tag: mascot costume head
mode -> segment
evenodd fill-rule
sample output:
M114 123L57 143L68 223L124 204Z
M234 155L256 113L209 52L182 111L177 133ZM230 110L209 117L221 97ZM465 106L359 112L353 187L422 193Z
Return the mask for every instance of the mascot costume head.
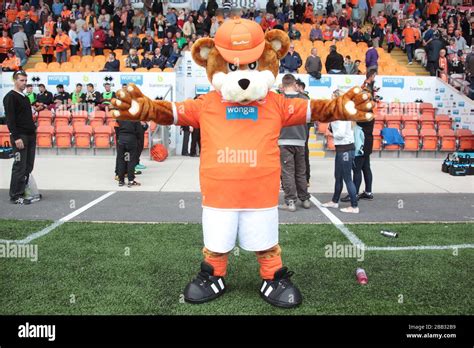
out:
M204 257L199 274L184 288L185 301L192 303L202 303L213 300L222 295L227 289L224 279L226 275L228 256L238 237L240 248L255 252L260 268L261 284L257 289L263 299L274 306L289 308L297 306L302 303L302 294L290 279L293 273L283 266L278 238L278 203L281 171L278 139L282 128L314 122L328 122L336 120L359 121L370 121L373 117L371 111L373 104L369 95L356 86L340 97L330 100L287 98L270 90L275 82L278 73L280 60L287 54L290 43L287 33L279 30L270 30L265 33L257 23L244 19L227 19L216 32L215 38L203 38L196 41L192 47L192 56L196 63L206 68L207 75L215 90L197 98L179 102L155 101L147 97L133 84L117 92L117 99L111 100L115 110L111 111L118 120L153 121L162 125L178 125L199 128L201 132L200 184L202 193Z

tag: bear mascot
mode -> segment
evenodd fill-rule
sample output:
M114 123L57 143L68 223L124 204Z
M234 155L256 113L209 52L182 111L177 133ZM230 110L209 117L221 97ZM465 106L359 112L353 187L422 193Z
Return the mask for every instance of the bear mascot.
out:
M133 83L118 91L112 102L114 109L111 115L120 120L153 121L161 125L192 126L201 130L200 184L202 195L203 260L199 273L184 289L184 299L191 303L203 303L221 296L226 290L225 279L229 252L234 248L237 238L242 249L255 252L259 266L262 282L258 290L263 299L274 306L289 308L297 306L302 302L302 294L290 279L293 273L283 266L278 237L278 206L280 182L280 155L278 143L281 128L313 122L329 122L334 120L367 121L372 119L373 100L361 88L355 87L336 99L326 100L287 98L272 91L279 69L279 62L287 53L290 43L288 35L280 30L270 30L265 33L256 22L240 18L227 19L219 28L214 38L201 38L192 45L192 56L195 62L205 68L209 81L215 89L204 95L180 102L153 100L145 96ZM245 160L252 157L252 161Z

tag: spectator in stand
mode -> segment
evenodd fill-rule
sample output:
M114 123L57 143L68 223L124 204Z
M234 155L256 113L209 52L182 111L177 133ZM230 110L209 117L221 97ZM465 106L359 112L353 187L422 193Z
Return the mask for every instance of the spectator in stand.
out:
M304 16L304 22L307 23L313 24L315 22L314 13L314 8L312 4L308 2L306 2L306 9L305 7L303 18Z
M445 49L441 49L440 52L440 57L438 62L439 70L439 76L443 81L448 82L448 61L446 57L446 51Z
M128 38L130 44L130 48L137 50L140 48L140 43L141 45L140 39L138 37L136 32L134 31L132 34L131 38Z
M365 56L366 62L366 67L368 73L369 71L370 70L375 70L375 72L378 72L378 62L379 56L376 50L373 46L373 42L369 42L368 45L368 49L366 52L366 58Z
M300 56L294 49L294 44L290 42L289 50L287 54L280 62L280 72L283 73L297 73L298 69L300 68L302 64L302 60Z
M56 36L58 32L58 29L62 29L64 33L67 33L69 31L69 27L68 23L64 21L60 16L59 18L58 16L57 21L54 26L54 32Z
M84 23L83 28L83 30L79 32L78 36L78 40L81 46L82 54L82 56L91 55L92 39L92 33L89 29L88 25Z
M142 29L144 25L145 19L141 11L137 10L134 11L134 15L132 18L133 28L134 32L138 34L142 32Z
M189 16L187 21L183 26L183 30L182 30L184 37L189 38L193 35L191 34L196 34L196 30L195 26L193 22L193 18L190 16Z
M348 54L344 59L344 65L345 73L348 74L356 74L355 65L356 64L352 61L350 56Z
M172 43L170 41L166 36L163 40L163 43L161 47L161 53L167 57L169 57L173 49Z
M16 57L15 52L12 48L11 50L9 50L7 54L7 58L0 64L2 69L2 71L7 72L16 71L20 70L21 66L21 62L19 57Z
M95 25L95 30L93 34L93 37L92 46L94 49L95 55L103 55L103 51L105 46L106 36L105 32L104 31L98 24Z
M429 72L431 76L435 76L438 69L439 59L441 49L445 49L445 44L440 38L439 32L436 32L433 37L430 43L426 46L427 54L427 67Z
M8 36L8 32L6 30L2 31L2 36L0 39L0 63L4 61L7 57L7 53L13 48L13 40Z
M54 40L51 36L51 34L48 29L44 35L41 39L39 43L39 45L41 48L41 53L43 58L43 62L47 63L51 63L53 61L54 49Z
M161 49L160 48L156 48L154 53L155 53L154 57L153 58L153 67L156 68L164 69L166 65L167 59L167 57L161 53Z
M359 70L359 67L361 63L361 61L359 60L355 60L354 63L354 69L353 67L354 74L359 75L363 73Z
M368 0L359 0L358 4L359 10L360 22L361 26L364 26L366 21L366 19L368 12Z
M166 31L170 31L174 33L176 32L177 28L177 16L174 10L170 7L167 9L167 13L165 17L166 18L166 22L165 22L167 26Z
M148 11L148 13L144 21L144 27L145 33L153 38L154 35L156 30L157 30L156 19L153 15L151 11Z
M362 32L361 31L359 27L357 27L351 36L352 41L354 41L356 43L362 42L364 41L364 37Z
M333 39L333 33L332 29L328 26L326 26L325 30L323 32L322 37L324 42L328 41L332 41Z
M186 38L182 37L181 32L177 32L176 35L176 41L178 44L178 48L180 49L184 48L183 47L187 42Z
M146 68L148 70L152 68L153 66L153 60L152 62L153 53L151 52L146 52L143 59L142 60L140 64L140 65L142 68Z
M77 55L78 45L78 43L77 38L78 38L76 25L75 23L71 23L69 33L68 31L68 35L70 39L70 48L71 56Z
M107 31L109 30L111 26L110 24L111 21L110 14L107 13L105 8L101 8L101 13L98 18L98 25L100 25L100 27Z
M310 41L313 42L317 40L323 40L322 31L318 22L312 28L310 32Z
M51 92L47 91L47 90L44 84L40 84L38 86L39 88L39 92L37 96L37 101L35 109L38 112L42 110L49 109L53 103L53 96Z
M126 58L125 63L125 64L127 68L131 68L134 70L140 66L140 63L139 58L137 54L137 50L132 48L130 51L129 56Z
M311 52L311 53L308 57L305 63L305 69L308 74L314 78L319 79L321 78L322 64L320 57L317 54L317 49L312 47Z
M461 37L461 32L460 30L456 30L454 36L456 43L457 50L460 51L458 50L464 51L467 47L466 39L462 36Z
M114 52L110 52L108 56L108 59L106 63L105 64L103 71L114 72L119 72L120 70L120 61L116 59L116 55Z
M333 46L330 46L330 52L327 57L326 60L325 64L326 70L328 74L343 74L345 73L344 68L344 60L342 55L338 53L335 45L331 45Z
M395 39L390 27L387 27L386 30L386 36L385 36L387 44L387 50L389 54L393 49L395 46Z
M59 3L59 0L53 0L53 3L51 7L53 13L55 17L60 17L63 9L63 4Z
M336 41L340 41L344 39L345 38L344 33L344 31L339 27L341 26L337 25L336 26L333 32L333 37Z
M30 49L34 51L34 35L37 29L37 27L36 23L31 20L29 14L26 14L25 17L24 21L22 23L23 28L26 35L27 36ZM32 51L31 53L35 53L36 52Z
M68 93L64 90L64 86L61 84L59 84L55 87L57 88L57 92L53 97L53 102L55 105L54 107L56 111L61 110L66 110L67 108L70 97L69 93Z
M210 36L212 38L214 38L215 35L217 30L219 27L219 23L216 17L215 16L211 18Z
M67 62L67 51L69 47L71 42L69 37L63 32L61 28L57 28L57 34L55 38L54 44L56 51L56 61L59 63Z
M56 24L53 20L53 18L52 16L48 16L46 21L43 26L43 33L45 33L48 31L52 37L55 36L55 32Z
M20 61L21 67L25 65L27 61L27 56L30 52L30 49L27 36L26 35L22 26L21 25L18 32L13 35L13 42L14 46L15 54L19 59L20 57Z
M115 37L113 30L109 30L106 39L104 48L107 49L113 50L117 49L119 45L119 41L117 37Z
M170 68L174 68L175 65L177 61L181 55L181 51L179 50L177 42L174 42L173 45L173 49L166 63L166 67Z
M411 65L413 60L414 49L416 40L420 37L417 37L418 33L418 31L413 28L412 27L410 22L407 22L406 25L405 29L403 30L402 35L404 37L405 41L405 46L407 54L408 60L408 64Z
M114 16L112 18L112 27L114 32L114 36L117 37L119 37L121 32L124 28L124 25L122 21L121 15L122 13L120 9L116 9Z
M438 23L438 16L440 9L439 1L437 0L431 0L431 1L427 6L427 14L429 18L432 23Z

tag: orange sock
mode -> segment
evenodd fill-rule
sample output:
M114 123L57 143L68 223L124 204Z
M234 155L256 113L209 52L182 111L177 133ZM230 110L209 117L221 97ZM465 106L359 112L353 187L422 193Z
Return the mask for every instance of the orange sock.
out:
M228 253L219 253L213 252L208 249L204 247L203 251L205 262L209 263L214 269L214 276L218 276L223 277L226 275L226 271L228 259Z
M260 265L260 275L262 279L272 280L274 277L275 270L276 271L282 267L281 250L280 246L278 244L270 249L263 251L256 252L257 260Z

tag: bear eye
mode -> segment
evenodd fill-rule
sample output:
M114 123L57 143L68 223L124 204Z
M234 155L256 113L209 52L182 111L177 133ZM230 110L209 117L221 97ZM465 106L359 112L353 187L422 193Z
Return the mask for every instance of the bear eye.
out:
M229 70L232 71L236 71L238 69L238 65L235 65L231 63L229 63L228 66Z
M255 61L256 62L249 63L248 66L250 70L255 70L257 67L257 62Z

